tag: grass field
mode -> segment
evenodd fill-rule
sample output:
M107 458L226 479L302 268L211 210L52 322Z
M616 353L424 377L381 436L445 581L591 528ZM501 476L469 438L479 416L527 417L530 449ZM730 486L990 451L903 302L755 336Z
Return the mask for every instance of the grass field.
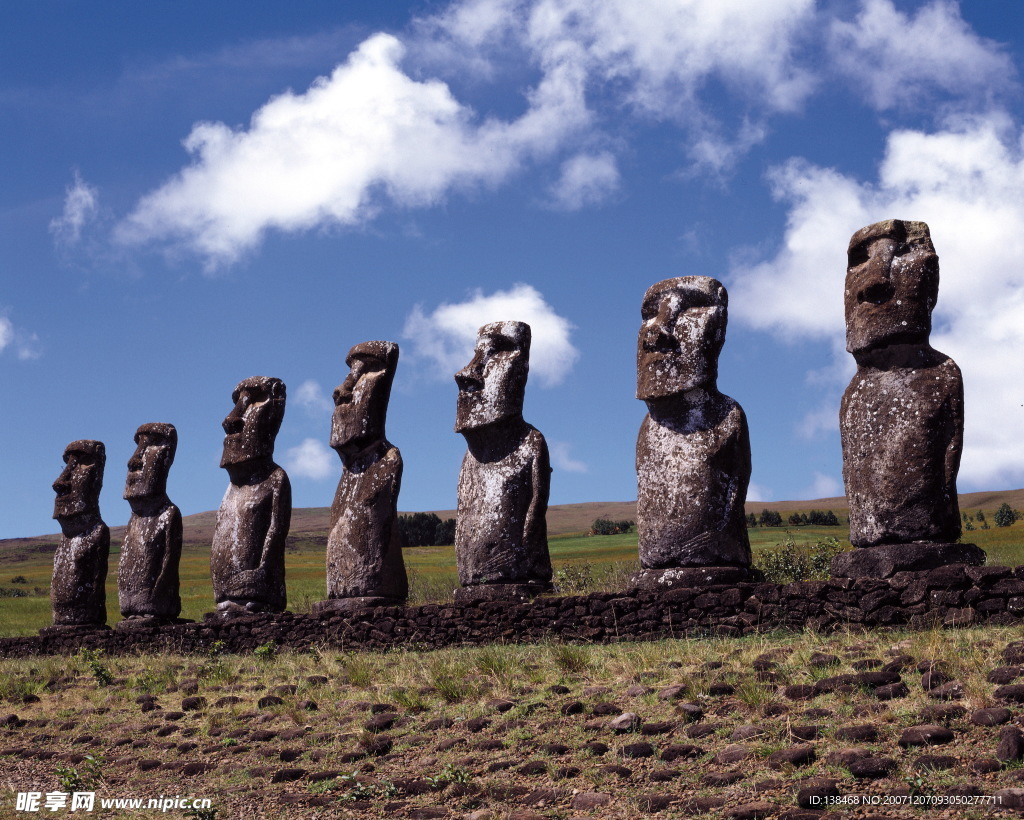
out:
M236 655L80 656L0 661L0 700L10 714L0 726L0 818L27 816L15 809L17 793L95 791L98 816L152 819L155 810L102 810L101 799L185 795L210 799L207 809L166 813L166 817L229 818L436 817L499 820L591 817L606 820L766 817L883 817L875 812L799 812L798 802L808 794L934 798L935 802L884 804L886 820L991 820L1020 816L1010 805L941 802L945 796L1018 795L1023 763L1004 741L1006 731L1017 737L1024 707L991 677L1019 678L1020 627L988 627L956 630L800 633L588 646L552 643L357 654L324 650ZM903 690L886 693L876 684L845 685L863 674L898 681ZM928 678L940 671L954 700L937 699Z
M594 589L624 589L631 574L637 570L637 533L590 537L579 531L549 536L549 549L557 580L567 592L584 592ZM48 592L52 571L52 553L40 548L0 551L0 596L8 590L25 590L27 597L0 597L0 637L31 635L51 622ZM325 598L325 534L308 532L291 539L285 562L289 608L293 612L307 612L312 603ZM410 581L410 602L417 603L450 599L453 590L458 586L454 547L419 547L405 550L405 561ZM213 608L208 543L186 542L180 566L182 617L197 620ZM989 565L1024 565L1024 520L1009 527L965 532L963 540L975 543L987 552ZM749 529L755 560L762 551L776 547L790 537L798 545L812 545L820 539L835 537L844 547L849 547L847 527L804 526ZM108 624L118 622L116 575L119 540L113 539L107 587ZM10 579L24 577L24 583L13 584ZM990 522L996 510L985 510Z

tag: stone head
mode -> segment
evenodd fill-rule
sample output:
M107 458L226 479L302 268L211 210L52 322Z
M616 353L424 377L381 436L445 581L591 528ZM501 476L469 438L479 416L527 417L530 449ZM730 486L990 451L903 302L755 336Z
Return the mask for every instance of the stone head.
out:
M529 368L529 357L531 341L531 327L527 324L516 320L488 323L479 329L473 359L454 376L459 388L455 431L460 432L481 428L502 421L521 417Z
M68 519L87 514L99 515L99 501L105 463L105 448L102 442L91 440L78 440L66 446L63 456L65 467L52 486L56 494L53 519Z
M938 261L926 223L898 220L886 220L863 228L854 234L849 242L847 275L845 285L845 312L847 332L847 350L854 355L894 344L927 344L931 328L931 314L937 299L939 276Z
M725 340L728 298L726 290L717 279L701 276L688 276L668 279L651 286L645 294L642 305L642 324L639 332L637 352L637 399L648 401L682 394L697 388L715 389L717 380L718 358Z
M128 471L123 498L129 499L164 496L166 492L167 477L175 455L177 443L177 433L174 425L162 423L148 423L140 426L133 438L137 446L127 465Z
M221 424L226 434L224 441L221 468L253 461L272 459L275 439L284 417L286 394L285 384L278 378L254 377L241 381L232 393L233 409Z
M341 454L358 452L374 442L384 440L387 409L392 385L399 357L399 345L386 341L368 341L352 347L345 359L350 371L344 382L334 390L333 397L335 407L332 420L330 445Z

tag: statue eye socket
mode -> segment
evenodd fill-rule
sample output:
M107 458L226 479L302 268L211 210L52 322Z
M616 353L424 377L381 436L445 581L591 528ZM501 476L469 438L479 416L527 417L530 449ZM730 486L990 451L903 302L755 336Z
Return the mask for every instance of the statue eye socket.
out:
M852 268L857 267L867 262L869 258L868 247L866 243L862 243L849 251L848 258L848 267Z

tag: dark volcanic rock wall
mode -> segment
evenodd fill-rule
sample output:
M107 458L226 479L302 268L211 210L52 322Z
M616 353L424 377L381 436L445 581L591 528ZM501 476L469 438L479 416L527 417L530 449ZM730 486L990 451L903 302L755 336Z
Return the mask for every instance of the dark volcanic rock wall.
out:
M1024 566L1013 569L1005 567L951 565L927 572L898 574L889 579L846 579L788 584L747 583L655 592L596 593L586 596L544 597L527 604L497 601L365 609L342 615L259 614L221 623L197 623L120 631L100 630L88 633L0 639L0 657L76 653L81 647L102 648L109 654L167 651L190 653L206 651L218 640L228 652L248 652L268 642L301 650L312 646L349 650L363 649L420 648L555 640L598 643L710 635L740 636L762 631L811 628L822 631L851 626L868 628L907 625L917 629L938 624L957 626L984 623L1011 624L1024 622Z

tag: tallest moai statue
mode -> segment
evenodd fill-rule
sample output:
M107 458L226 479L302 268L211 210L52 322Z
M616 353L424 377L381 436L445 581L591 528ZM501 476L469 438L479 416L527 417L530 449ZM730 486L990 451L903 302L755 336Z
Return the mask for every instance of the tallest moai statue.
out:
M833 575L849 577L887 577L899 571L928 569L951 563L983 564L986 554L975 545L954 543L961 534L956 485L963 438L963 386L960 371L954 360L930 347L931 316L938 294L939 264L926 223L888 219L855 232L849 244L845 297L847 349L857 360L857 372L842 397L840 416L844 479L850 510L850 540L857 549L834 559Z

